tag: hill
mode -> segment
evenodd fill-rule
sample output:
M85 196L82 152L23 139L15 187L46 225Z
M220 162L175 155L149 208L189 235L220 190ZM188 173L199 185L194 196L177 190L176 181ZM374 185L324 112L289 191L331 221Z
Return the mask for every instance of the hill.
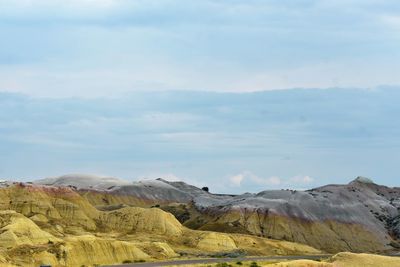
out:
M269 255L308 254L319 253L319 251L309 246L257 237L249 235L232 234L193 230L186 228L171 214L157 208L121 207L105 211L96 208L74 188L66 186L51 186L9 182L3 183L0 189L0 263L21 266L37 266L41 264L50 264L54 266L92 266L102 264L113 264L131 261L165 259L177 257L184 255L189 257L206 256L211 256L217 253L236 253L250 255Z
M340 185L329 185L304 191L288 190L271 190L253 194L248 193L241 195L224 195L212 194L182 182L169 182L161 179L137 182L130 184L116 184L105 190L95 190L89 186L80 186L77 192L85 198L94 206L101 210L110 210L124 206L159 207L164 210L173 213L182 224L192 229L247 234L307 244L322 250L330 252L350 251L355 252L379 252L399 249L400 225L400 188L391 188L376 184L368 178L359 177L348 184Z

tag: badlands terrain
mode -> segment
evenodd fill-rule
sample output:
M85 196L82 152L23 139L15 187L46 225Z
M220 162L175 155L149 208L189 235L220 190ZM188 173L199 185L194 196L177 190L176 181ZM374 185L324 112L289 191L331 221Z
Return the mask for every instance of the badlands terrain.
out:
M400 223L400 188L391 188L378 185L366 178L360 177L345 185L330 185L305 191L282 190L264 191L256 194L230 195L213 194L182 182L169 182L162 179L128 182L116 178L85 175L68 175L26 183L14 182L2 182L0 188L0 266L38 266L45 263L54 266L90 266L173 259L217 257L276 255L292 255L337 254L325 262L299 261L282 263L276 266L334 266L357 266L354 262L364 262L364 266L378 266L387 261L393 266L400 266L398 259L363 254L339 253L343 251L371 253L394 254L399 253Z

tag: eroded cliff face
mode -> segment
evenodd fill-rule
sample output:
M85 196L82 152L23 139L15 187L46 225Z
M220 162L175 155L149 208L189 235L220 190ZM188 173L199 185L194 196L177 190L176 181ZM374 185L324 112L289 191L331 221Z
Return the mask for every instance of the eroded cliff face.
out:
M218 218L206 223L198 229L205 230L230 229L233 227L238 228L247 233L276 239L296 242L310 245L321 249L328 252L349 251L359 252L366 251L380 251L388 248L386 244L392 239L386 235L388 239L382 239L369 229L362 225L351 223L343 223L331 220L319 221L311 221L274 214L250 210L245 211L237 210L231 210L227 212L220 214Z
M16 183L11 186L0 189L0 210L13 210L24 215L29 218L30 216L34 220L40 221L44 224L50 225L55 224L63 227L67 221L69 226L73 226L87 230L93 230L97 228L94 219L98 217L99 212L76 192L70 188L64 187L44 187L20 183Z
M209 230L232 231L232 229L239 229L243 232L262 236L308 244L329 252L347 251L360 252L370 252L394 249L398 248L398 225L400 189L381 186L368 182L362 179L358 179L347 185L330 185L306 191L281 190L267 191L252 195L234 197L223 206L219 203L211 205L201 205L201 201L196 207L207 216L203 216L203 222L197 225L196 229ZM190 220L184 224L191 225Z
M79 194L74 188L35 185L19 183L11 183L0 188L0 263L19 266L37 266L41 264L50 264L54 266L89 266L127 262L132 262L136 260L151 260L177 257L181 254L193 256L206 253L214 253L223 251L230 252L238 250L248 254L257 255L267 255L300 253L304 254L320 252L308 246L271 240L257 237L198 231L187 229L171 214L157 208L121 207L106 211L96 209L90 202ZM254 244L263 244L262 248Z
M98 219L98 224L100 228L103 228L108 231L117 231L121 233L148 232L156 234L165 234L171 236L177 236L182 235L183 231L182 226L176 218L171 214L155 208L149 209L134 207L127 207L116 210L101 213Z

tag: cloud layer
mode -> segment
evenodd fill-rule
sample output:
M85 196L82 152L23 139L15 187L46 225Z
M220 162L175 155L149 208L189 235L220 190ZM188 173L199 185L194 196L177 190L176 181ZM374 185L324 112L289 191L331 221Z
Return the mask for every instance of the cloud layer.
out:
M102 173L131 179L161 175L207 185L215 191L257 191L263 188L312 186L329 182L344 182L358 175L379 177L383 183L394 184L397 177L396 160L399 156L399 127L396 123L399 112L400 56L400 3L396 0L302 0L296 1L260 0L213 0L195 1L173 0L20 0L0 0L0 93L0 106L0 176L15 178L39 177L74 172ZM271 89L328 88L366 88L370 89L289 90L275 91Z
M129 180L162 177L185 180L200 186L208 186L214 192L230 192L257 191L274 188L307 188L328 183L345 183L359 175L371 177L378 182L390 185L397 185L400 144L399 140L400 130L398 122L400 92L399 88L378 88L373 90L343 89L315 90L287 90L237 94L233 93L183 92L134 93L112 98L38 98L15 94L0 94L0 177L26 180L69 173L90 173L121 177Z
M185 90L230 91L238 92L301 87L374 87L378 85L399 84L400 79L396 72L400 67L400 30L399 25L400 3L393 0L354 0L350 1L326 0L277 1L273 0L230 1L136 0L27 1L1 0L0 5L0 36L2 43L0 54L0 90L44 96L83 96L88 97L109 95L141 90Z

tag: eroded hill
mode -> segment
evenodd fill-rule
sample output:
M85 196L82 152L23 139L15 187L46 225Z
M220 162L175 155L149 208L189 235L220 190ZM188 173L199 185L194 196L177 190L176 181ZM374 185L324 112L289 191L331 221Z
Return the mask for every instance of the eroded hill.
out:
M36 266L40 264L50 264L54 266L92 266L98 264L110 264L141 260L150 260L172 258L182 256L205 256L223 252L228 253L237 253L249 255L275 255L320 253L319 251L309 246L283 241L274 240L248 235L220 233L215 232L192 230L185 227L171 214L157 208L145 208L125 206L113 207L108 210L99 209L94 206L74 188L62 186L50 186L19 183L3 183L0 189L0 263L12 266Z
M96 184L102 184L101 178L91 186L83 186L78 178L72 182L65 179L54 179L45 183L73 187L94 206L101 210L110 210L126 206L138 206L147 207L156 206L174 214L179 221L189 228L200 230L209 230L221 232L249 234L259 236L308 244L319 249L330 252L348 251L359 252L372 252L394 250L399 249L400 225L400 188L391 188L375 184L367 178L360 177L350 183L343 185L329 185L305 191L287 190L276 190L264 191L257 194L229 195L220 195L212 194L182 182L169 182L161 179L123 184L110 185L108 188L95 190Z

